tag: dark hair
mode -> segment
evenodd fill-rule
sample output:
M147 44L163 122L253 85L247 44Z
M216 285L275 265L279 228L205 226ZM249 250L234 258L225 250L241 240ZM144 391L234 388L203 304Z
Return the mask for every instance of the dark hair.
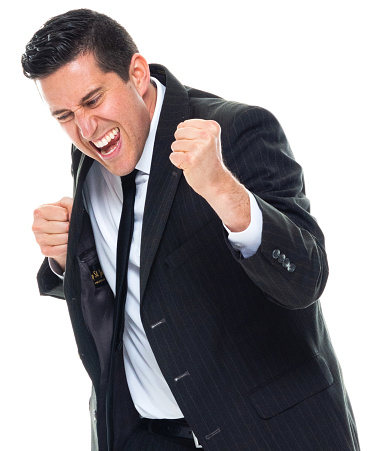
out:
M133 40L124 28L115 21L107 16L88 9L78 9L69 11L50 19L39 29L26 46L25 52L22 56L21 62L25 76L31 79L41 79L53 73L66 64L74 60L79 56L88 53L92 53L100 69L104 72L114 72L127 82L129 78L129 68L132 56L139 51Z

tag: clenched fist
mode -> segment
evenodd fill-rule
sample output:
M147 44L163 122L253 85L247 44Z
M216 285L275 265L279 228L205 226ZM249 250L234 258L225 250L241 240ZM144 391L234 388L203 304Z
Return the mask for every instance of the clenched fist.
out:
M69 226L73 202L73 198L65 197L55 203L42 205L35 210L32 230L44 256L53 258L60 266L63 271L65 271L68 236Z
M184 175L188 183L196 192L204 197L208 197L209 192L217 188L226 178L228 172L222 161L220 133L220 125L216 122L211 120L191 119L183 122L179 124L175 133L175 140L171 147L173 152L170 156L170 160L174 165L183 170Z
M227 227L235 233L246 229L250 222L250 207L249 196L244 186L239 183L224 164L222 157L221 140L221 131L220 126L215 120L191 119L179 124L175 133L175 141L171 144L172 152L169 160L177 167L183 170L184 177L193 190L206 199Z

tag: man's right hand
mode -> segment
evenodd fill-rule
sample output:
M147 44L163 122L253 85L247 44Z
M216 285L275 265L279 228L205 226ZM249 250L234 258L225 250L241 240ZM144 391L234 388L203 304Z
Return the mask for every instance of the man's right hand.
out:
M52 258L57 262L63 271L65 271L68 236L69 227L73 202L73 198L65 197L55 203L42 205L35 210L32 230L44 256Z

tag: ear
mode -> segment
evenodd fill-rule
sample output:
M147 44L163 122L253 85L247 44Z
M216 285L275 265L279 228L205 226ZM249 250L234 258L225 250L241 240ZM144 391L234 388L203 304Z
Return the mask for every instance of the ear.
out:
M146 60L143 56L137 53L132 56L129 70L129 74L130 80L134 85L137 91L142 98L144 96L150 84L150 71L149 66Z

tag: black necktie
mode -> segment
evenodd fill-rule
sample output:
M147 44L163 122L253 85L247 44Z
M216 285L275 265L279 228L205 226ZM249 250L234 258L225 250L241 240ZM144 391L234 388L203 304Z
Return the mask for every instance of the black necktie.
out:
M135 181L136 169L129 174L121 177L122 188L123 192L123 202L121 218L119 227L117 247L116 274L116 297L114 331L115 335L115 346L121 346L123 333L124 315L124 309L127 291L127 270L134 224L134 205L136 188Z
M107 437L109 448L111 450L113 442L112 421L113 411L114 373L116 365L116 358L122 348L123 342L124 314L124 309L127 292L127 272L130 249L134 223L134 204L136 187L135 182L135 178L137 171L136 169L126 176L121 177L122 188L123 192L123 202L122 211L118 234L116 272L116 293L113 320L113 333L109 368L108 389L106 395L106 421L109 427L110 434Z

